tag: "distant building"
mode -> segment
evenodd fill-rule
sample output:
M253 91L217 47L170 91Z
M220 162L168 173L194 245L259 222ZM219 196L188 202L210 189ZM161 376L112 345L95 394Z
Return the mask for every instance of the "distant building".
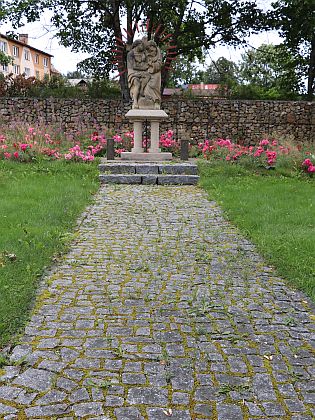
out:
M67 81L66 81L69 86L83 88L81 89L86 90L90 81L91 80L80 78L73 78L71 79L67 79Z
M23 74L27 77L35 77L41 80L47 75L50 77L52 69L51 58L54 57L50 54L33 47L28 44L28 34L20 34L18 40L14 39L0 33L0 50L4 52L7 55L13 57L13 63L6 65L0 65L0 73L7 75L11 73L16 76Z
M227 95L227 87L219 84L207 84L202 83L198 84L193 84L185 85L181 88L165 88L163 92L163 97L169 97L177 95L184 95L188 93L193 96L206 97L215 97L213 98L226 97Z
M189 89L196 90L205 90L214 91L220 88L220 84L207 84L202 83L198 84L189 84L188 87Z

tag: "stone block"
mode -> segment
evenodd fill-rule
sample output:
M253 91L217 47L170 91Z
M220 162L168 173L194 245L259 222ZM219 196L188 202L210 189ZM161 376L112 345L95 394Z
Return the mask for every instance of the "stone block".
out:
M157 184L157 178L159 178L155 175L142 175L142 184L147 185L152 185Z
M159 172L159 165L152 163L153 164L147 163L149 164L135 164L135 173L138 174L158 174Z
M197 175L197 166L192 164L166 164L162 165L159 165L159 173L161 174L186 175Z
M159 175L158 180L158 184L161 185L195 185L197 184L199 180L199 176L193 175Z
M122 160L141 161L152 161L150 162L163 161L172 160L172 153L166 152L149 153L141 152L122 152L121 154L121 158Z
M105 163L99 165L99 168L100 172L106 172L112 174L135 174L135 166L132 164L111 163L105 164L107 163Z
M112 174L110 175L100 175L99 178L101 183L108 184L140 184L142 180L142 179L141 175L126 175L116 174Z

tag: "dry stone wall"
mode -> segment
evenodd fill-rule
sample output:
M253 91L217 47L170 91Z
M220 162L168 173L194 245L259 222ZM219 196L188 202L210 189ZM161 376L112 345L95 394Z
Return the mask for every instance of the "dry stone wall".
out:
M219 100L204 98L187 99L178 97L164 100L161 107L169 114L169 120L162 124L161 130L173 129L177 138L186 137L190 138L197 142L202 141L206 138L221 137L227 137L250 144L266 136L289 136L300 142L315 142L315 102L256 101ZM98 129L103 128L108 128L116 132L121 132L132 128L124 116L132 104L124 104L119 100L96 100L58 99L54 98L44 99L22 98L0 98L0 123L11 123L17 121L21 121L33 124L40 122L47 124L55 124L67 131L75 131L85 127Z

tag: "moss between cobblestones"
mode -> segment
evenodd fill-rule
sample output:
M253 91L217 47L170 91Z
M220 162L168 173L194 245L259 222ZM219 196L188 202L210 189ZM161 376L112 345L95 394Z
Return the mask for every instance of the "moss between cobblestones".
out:
M229 355L224 349L245 347L259 350L259 344L250 340L250 335L238 330L231 307L236 307L247 313L248 322L254 325L255 319L247 308L248 301L260 303L265 286L267 293L278 280L269 275L267 280L260 281L260 274L264 274L264 264L260 261L244 264L244 260L248 255L240 248L236 253L229 250L234 243L240 240L235 229L229 227L225 228L225 240L217 238L208 250L209 242L202 224L210 223L209 216L198 213L199 221L198 229L203 231L202 242L199 247L192 241L188 244L180 241L186 233L181 231L183 223L178 227L179 237L171 231L165 233L178 252L170 252L167 244L154 240L158 238L158 233L142 247L141 239L130 247L125 239L123 225L119 225L113 236L120 232L122 244L127 244L127 249L118 252L116 248L119 244L116 239L111 242L112 250L99 242L107 240L105 236L90 242L89 236L98 232L98 223L93 226L88 222L81 244L82 252L72 260L67 255L61 263L61 270L51 276L46 289L39 295L34 313L42 314L45 309L45 305L57 303L68 286L53 284L65 278L72 280L70 290L75 290L75 295L70 304L65 303L60 307L57 319L61 320L68 310L89 302L93 309L89 317L95 321L94 326L105 324L100 336L112 339L103 347L116 352L116 360L123 360L120 370L108 369L108 376L102 377L102 381L108 379L122 387L126 408L128 391L140 385L123 383L123 375L128 361L148 361L141 355L146 342L135 343L131 341L135 347L125 351L122 346L128 343L129 335L108 337L114 321L121 327L128 327L128 320L137 320L142 308L137 305L126 305L128 300L141 300L150 319L148 323L151 339L157 331L155 318L165 315L163 332L173 332L173 325L177 326L177 333L181 338L184 355L177 355L177 360L189 359L192 369L197 361L206 361L206 367L202 367L204 373L208 371L217 390L224 385L216 377L217 373L211 370L211 363L207 357L207 351L200 347L203 342L214 344L217 354L221 356L228 367ZM189 404L173 404L172 378L168 378L167 385L161 388L168 390L168 403L166 408L189 410L193 419L205 418L200 414L193 414L198 403L194 398L194 392L202 386L197 377L197 372L194 368L193 375L193 389L187 392L190 396ZM94 282L103 284L102 293L103 301L99 308L111 308L111 314L100 315L97 311L98 305L87 292L86 287ZM104 360L101 360L100 368L91 369L96 375L91 375L90 369L79 369L84 375L77 383L77 387L86 387L91 397L92 387L87 387L86 380L91 377L97 379L97 373L105 371ZM170 373L168 362L175 357L169 355L166 348L170 342L155 338L155 343L160 344L163 350L159 360L164 362L166 376ZM289 415L282 396L278 391L271 364L266 358L264 364L271 379L278 400ZM247 357L243 354L242 359L247 367L248 373L228 372L231 377L252 379L255 373ZM234 401L228 391L224 401L241 408L245 420L250 418L247 408L240 400ZM185 333L177 319L178 315L173 315L172 310L184 311L186 323L192 328L192 333ZM151 193L160 199L170 199L164 189L147 189L150 198ZM96 249L101 246L103 251L103 258L92 254L87 256L84 251L88 246ZM149 406L145 404L136 405L146 420ZM114 190L118 197L125 196L121 188L110 189L108 195L115 197ZM41 337L32 337L31 344L36 351ZM130 324L131 338L136 336L138 325ZM212 401L213 419L217 418L218 414L216 403ZM114 408L107 408L107 415L115 419ZM183 267L188 262L187 276L180 282L179 277L186 273ZM274 308L265 308L265 312L274 317ZM251 299L251 289L257 285L258 292ZM118 225L120 214L121 198L117 203ZM197 340L196 346L189 346L188 338ZM196 189L184 188L187 194L195 194ZM153 260L150 253L153 242L156 246ZM276 354L280 354L275 333L271 333L276 342ZM204 323L213 327L209 331L201 329ZM142 200L143 209L136 211L137 215L147 212ZM181 253L184 248L189 255L188 261ZM147 261L140 259L144 248ZM217 263L220 267L220 272L212 271ZM104 399L109 393L109 389L103 389ZM131 221L134 214L132 206L129 210ZM239 284L243 285L242 294L238 293ZM85 357L83 348L77 357ZM143 362L139 373L145 374ZM148 376L143 386L149 388ZM154 267L152 261L158 262L159 267ZM63 263L71 268L63 270ZM60 328L56 338L63 334ZM182 206L178 206L181 211L187 211ZM78 351L76 346L67 346ZM133 232L136 240L138 232ZM200 328L198 320L203 320ZM180 264L175 260L182 258ZM216 246L217 240L222 247ZM224 241L233 242L225 245ZM225 328L225 323L231 326ZM135 254L137 259L133 261Z

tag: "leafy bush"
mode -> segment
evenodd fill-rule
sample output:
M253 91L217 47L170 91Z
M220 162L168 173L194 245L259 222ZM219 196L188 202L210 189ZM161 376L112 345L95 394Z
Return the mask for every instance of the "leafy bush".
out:
M0 96L14 96L33 97L46 98L50 97L63 98L79 98L77 99L89 98L102 99L120 97L120 91L119 86L108 80L95 80L88 82L85 88L78 86L69 86L67 83L67 79L60 75L53 75L50 77L46 77L42 80L37 79L34 77L27 77L24 75L15 76L12 74L0 77Z

